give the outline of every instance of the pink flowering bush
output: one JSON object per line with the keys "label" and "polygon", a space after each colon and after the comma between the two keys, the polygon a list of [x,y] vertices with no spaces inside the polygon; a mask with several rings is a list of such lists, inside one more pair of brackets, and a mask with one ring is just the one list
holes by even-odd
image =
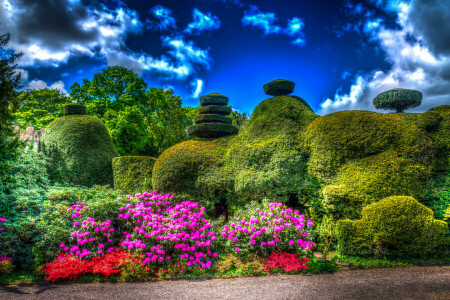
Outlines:
{"label": "pink flowering bush", "polygon": [[232,249],[238,254],[246,255],[250,252],[256,252],[263,256],[266,256],[275,251],[286,251],[294,253],[308,251],[313,248],[313,243],[309,238],[309,234],[305,229],[312,226],[312,221],[306,218],[297,211],[287,207],[282,203],[270,203],[266,200],[260,205],[253,202],[244,209],[238,212],[235,216],[228,224],[224,226],[221,235],[226,241],[227,248]]}

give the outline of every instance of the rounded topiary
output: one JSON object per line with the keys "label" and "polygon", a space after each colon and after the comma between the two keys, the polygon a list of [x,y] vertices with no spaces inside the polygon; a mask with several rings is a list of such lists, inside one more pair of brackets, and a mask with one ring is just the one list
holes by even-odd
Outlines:
{"label": "rounded topiary", "polygon": [[263,87],[265,94],[273,96],[288,95],[294,92],[295,83],[291,81],[282,79],[278,79],[265,84],[264,85]]}
{"label": "rounded topiary", "polygon": [[201,114],[213,114],[226,115],[224,116],[231,114],[231,108],[229,107],[218,105],[206,105],[208,106],[199,107],[198,109],[198,113]]}
{"label": "rounded topiary", "polygon": [[214,105],[220,105],[224,106],[228,105],[229,100],[228,97],[225,96],[218,93],[213,93],[200,97],[200,104],[201,106]]}
{"label": "rounded topiary", "polygon": [[397,88],[386,91],[380,94],[374,98],[373,103],[374,107],[378,109],[391,109],[396,110],[397,113],[402,112],[406,109],[418,106],[421,104],[423,96],[421,92],[416,90],[406,89]]}
{"label": "rounded topiary", "polygon": [[[445,243],[445,236],[448,232],[448,226],[446,222],[434,219],[432,210],[421,204],[412,197],[404,196],[391,196],[365,207],[362,212],[362,216],[361,220],[352,222],[352,226],[340,226],[338,221],[338,242],[340,245],[340,251],[346,253],[341,245],[349,245],[351,240],[360,245],[360,251],[365,251],[376,250],[379,254],[388,255],[396,257],[416,257],[425,256],[431,253],[439,246]],[[355,241],[356,237],[360,241]]]}
{"label": "rounded topiary", "polygon": [[118,155],[114,148],[112,140],[104,124],[97,117],[82,115],[68,115],[56,119],[49,124],[44,132],[40,142],[41,149],[49,158],[49,171],[54,181],[61,183],[72,183],[85,186],[113,184],[112,159]]}
{"label": "rounded topiary", "polygon": [[228,117],[216,114],[201,114],[203,115],[198,115],[194,117],[194,120],[195,124],[208,123],[221,123],[230,124],[232,123],[232,119]]}
{"label": "rounded topiary", "polygon": [[70,115],[85,115],[86,113],[86,106],[82,105],[74,104],[68,104],[70,105],[65,105],[63,108],[63,113],[65,116]]}
{"label": "rounded topiary", "polygon": [[205,138],[215,138],[229,135],[237,133],[238,129],[234,126],[230,124],[218,123],[203,123],[194,125],[188,127],[187,131],[190,136]]}
{"label": "rounded topiary", "polygon": [[148,191],[152,191],[152,171],[156,158],[145,156],[124,156],[120,157],[115,157],[112,162],[114,177],[114,188],[128,193],[132,193]]}

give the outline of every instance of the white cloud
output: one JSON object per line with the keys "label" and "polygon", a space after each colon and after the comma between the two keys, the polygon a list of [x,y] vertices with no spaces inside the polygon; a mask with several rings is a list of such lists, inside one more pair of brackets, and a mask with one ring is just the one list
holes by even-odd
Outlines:
{"label": "white cloud", "polygon": [[306,42],[304,33],[302,31],[305,25],[305,24],[301,18],[295,17],[289,19],[285,28],[275,24],[279,20],[274,13],[268,12],[264,12],[260,11],[258,7],[251,5],[249,10],[244,12],[244,16],[241,20],[243,25],[254,26],[263,29],[264,35],[277,34],[283,34],[294,38],[291,43],[298,46],[304,46]]}
{"label": "white cloud", "polygon": [[65,86],[64,82],[60,81],[57,81],[48,86],[47,83],[41,80],[34,79],[33,81],[29,82],[27,89],[35,90],[39,90],[47,88],[52,89],[56,89],[62,92],[63,94],[68,95],[66,88],[65,90]]}
{"label": "white cloud", "polygon": [[194,7],[193,12],[193,22],[189,23],[184,31],[190,34],[194,33],[198,34],[202,31],[210,31],[219,28],[221,23],[219,19],[215,16],[212,16],[210,12],[206,13],[202,13],[201,11]]}
{"label": "white cloud", "polygon": [[194,98],[198,98],[203,89],[204,81],[200,79],[195,79],[191,84],[194,89],[192,96]]}
{"label": "white cloud", "polygon": [[321,109],[319,113],[324,114],[342,110],[368,110],[377,111],[372,104],[373,99],[380,93],[393,88],[406,88],[420,90],[424,96],[421,106],[407,110],[411,112],[422,112],[436,106],[450,103],[450,76],[446,76],[446,72],[450,72],[450,56],[436,56],[431,52],[427,43],[423,41],[422,37],[416,34],[409,12],[410,5],[402,1],[389,1],[384,9],[397,13],[397,21],[399,28],[391,29],[384,26],[380,20],[378,25],[365,32],[371,40],[377,42],[386,55],[386,60],[392,65],[388,71],[376,70],[366,74],[356,76],[348,94],[342,94],[340,88],[332,99],[328,98],[321,105]]}
{"label": "white cloud", "polygon": [[154,22],[153,22],[149,20],[148,21],[151,25],[151,27],[161,29],[159,30],[175,29],[176,27],[176,22],[172,15],[172,10],[169,9],[160,5],[158,5],[153,8],[149,11],[151,12],[153,16],[158,21]]}

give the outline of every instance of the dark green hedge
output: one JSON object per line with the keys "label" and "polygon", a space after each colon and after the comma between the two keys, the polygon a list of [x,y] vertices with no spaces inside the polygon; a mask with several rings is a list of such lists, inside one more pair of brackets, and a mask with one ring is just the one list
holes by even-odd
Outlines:
{"label": "dark green hedge", "polygon": [[264,85],[263,87],[265,94],[273,96],[288,95],[294,92],[295,83],[291,81],[282,79],[278,79],[265,84]]}
{"label": "dark green hedge", "polygon": [[338,221],[337,231],[339,250],[342,254],[351,255],[371,254],[388,255],[394,257],[423,257],[429,255],[439,247],[447,243],[445,235],[448,234],[448,225],[446,222],[434,219],[432,210],[421,204],[412,197],[404,196],[392,196],[363,208],[361,220],[354,221],[344,220]]}
{"label": "dark green hedge", "polygon": [[217,105],[206,105],[208,106],[199,107],[198,110],[199,114],[211,114],[228,115],[231,113],[231,108],[229,107]]}
{"label": "dark green hedge", "polygon": [[123,156],[114,158],[112,162],[114,177],[114,188],[128,193],[132,193],[148,191],[149,193],[152,189],[152,182],[151,184],[153,166],[157,158],[146,156]]}
{"label": "dark green hedge", "polygon": [[228,97],[225,96],[218,93],[213,93],[200,97],[200,104],[201,106],[216,105],[227,106],[229,102],[229,101]]}
{"label": "dark green hedge", "polygon": [[86,106],[82,105],[72,104],[68,104],[70,105],[65,105],[63,108],[63,113],[65,116],[68,115],[85,115],[86,113]]}
{"label": "dark green hedge", "polygon": [[232,123],[232,119],[228,117],[220,115],[214,114],[201,114],[203,115],[198,115],[194,117],[195,124],[208,123],[221,123],[230,124]]}
{"label": "dark green hedge", "polygon": [[194,137],[209,138],[213,138],[220,137],[237,133],[238,129],[234,126],[229,124],[217,123],[202,123],[194,125],[188,127],[187,131],[189,135]]}
{"label": "dark green hedge", "polygon": [[113,185],[112,159],[118,155],[114,148],[112,140],[106,128],[100,120],[93,116],[77,115],[70,115],[58,118],[51,122],[44,132],[41,141],[41,150],[50,158],[49,171],[53,181],[61,183],[71,183],[84,186],[91,186],[95,184],[104,185]]}
{"label": "dark green hedge", "polygon": [[423,96],[421,92],[416,90],[404,89],[399,88],[386,91],[380,94],[374,98],[373,103],[374,107],[378,109],[392,109],[397,111],[395,112],[403,112],[404,109],[415,107],[420,105],[422,101]]}

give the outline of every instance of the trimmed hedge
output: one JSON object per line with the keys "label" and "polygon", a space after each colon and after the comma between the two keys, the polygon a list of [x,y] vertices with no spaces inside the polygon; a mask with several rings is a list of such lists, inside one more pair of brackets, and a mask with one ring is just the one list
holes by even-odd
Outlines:
{"label": "trimmed hedge", "polygon": [[85,115],[86,113],[86,106],[82,105],[72,104],[68,104],[70,105],[65,105],[63,108],[63,115],[67,116],[68,115]]}
{"label": "trimmed hedge", "polygon": [[112,161],[114,180],[114,189],[123,191],[127,193],[133,194],[137,192],[152,191],[152,171],[156,158],[145,156],[123,156],[121,157],[115,157]]}
{"label": "trimmed hedge", "polygon": [[213,93],[200,97],[200,104],[201,106],[216,105],[227,106],[229,102],[229,101],[228,97],[225,96],[218,93]]}
{"label": "trimmed hedge", "polygon": [[343,220],[338,221],[337,234],[339,250],[342,254],[349,255],[359,255],[370,254],[386,255],[396,257],[424,257],[436,251],[439,246],[445,245],[448,241],[445,236],[448,232],[448,225],[446,222],[434,219],[432,211],[411,197],[405,196],[392,196],[363,208],[361,220],[353,221]]}
{"label": "trimmed hedge", "polygon": [[278,79],[265,84],[264,83],[263,89],[265,93],[265,94],[273,96],[288,95],[294,92],[295,83],[291,81],[282,79]]}
{"label": "trimmed hedge", "polygon": [[206,105],[208,106],[199,107],[198,109],[198,113],[201,114],[217,114],[226,116],[230,114],[231,114],[231,108],[229,107],[217,105]]}
{"label": "trimmed hedge", "polygon": [[68,115],[56,119],[50,123],[44,132],[40,141],[42,152],[50,158],[49,169],[52,180],[61,183],[71,183],[84,186],[91,186],[95,184],[102,185],[113,185],[112,159],[118,155],[114,148],[112,140],[106,128],[98,118],[92,116],[78,115]]}
{"label": "trimmed hedge", "polygon": [[224,116],[215,114],[201,114],[203,115],[198,115],[194,117],[194,120],[195,124],[210,123],[217,123],[232,124],[232,119],[229,117]]}
{"label": "trimmed hedge", "polygon": [[206,138],[215,138],[229,135],[237,133],[238,129],[234,126],[230,124],[218,123],[203,123],[199,124],[196,124],[188,127],[187,131],[188,135],[197,137]]}
{"label": "trimmed hedge", "polygon": [[406,109],[418,106],[421,104],[423,96],[421,92],[416,90],[396,88],[384,92],[380,94],[374,98],[373,103],[374,107],[378,109],[391,109],[396,110],[397,113],[402,112]]}

